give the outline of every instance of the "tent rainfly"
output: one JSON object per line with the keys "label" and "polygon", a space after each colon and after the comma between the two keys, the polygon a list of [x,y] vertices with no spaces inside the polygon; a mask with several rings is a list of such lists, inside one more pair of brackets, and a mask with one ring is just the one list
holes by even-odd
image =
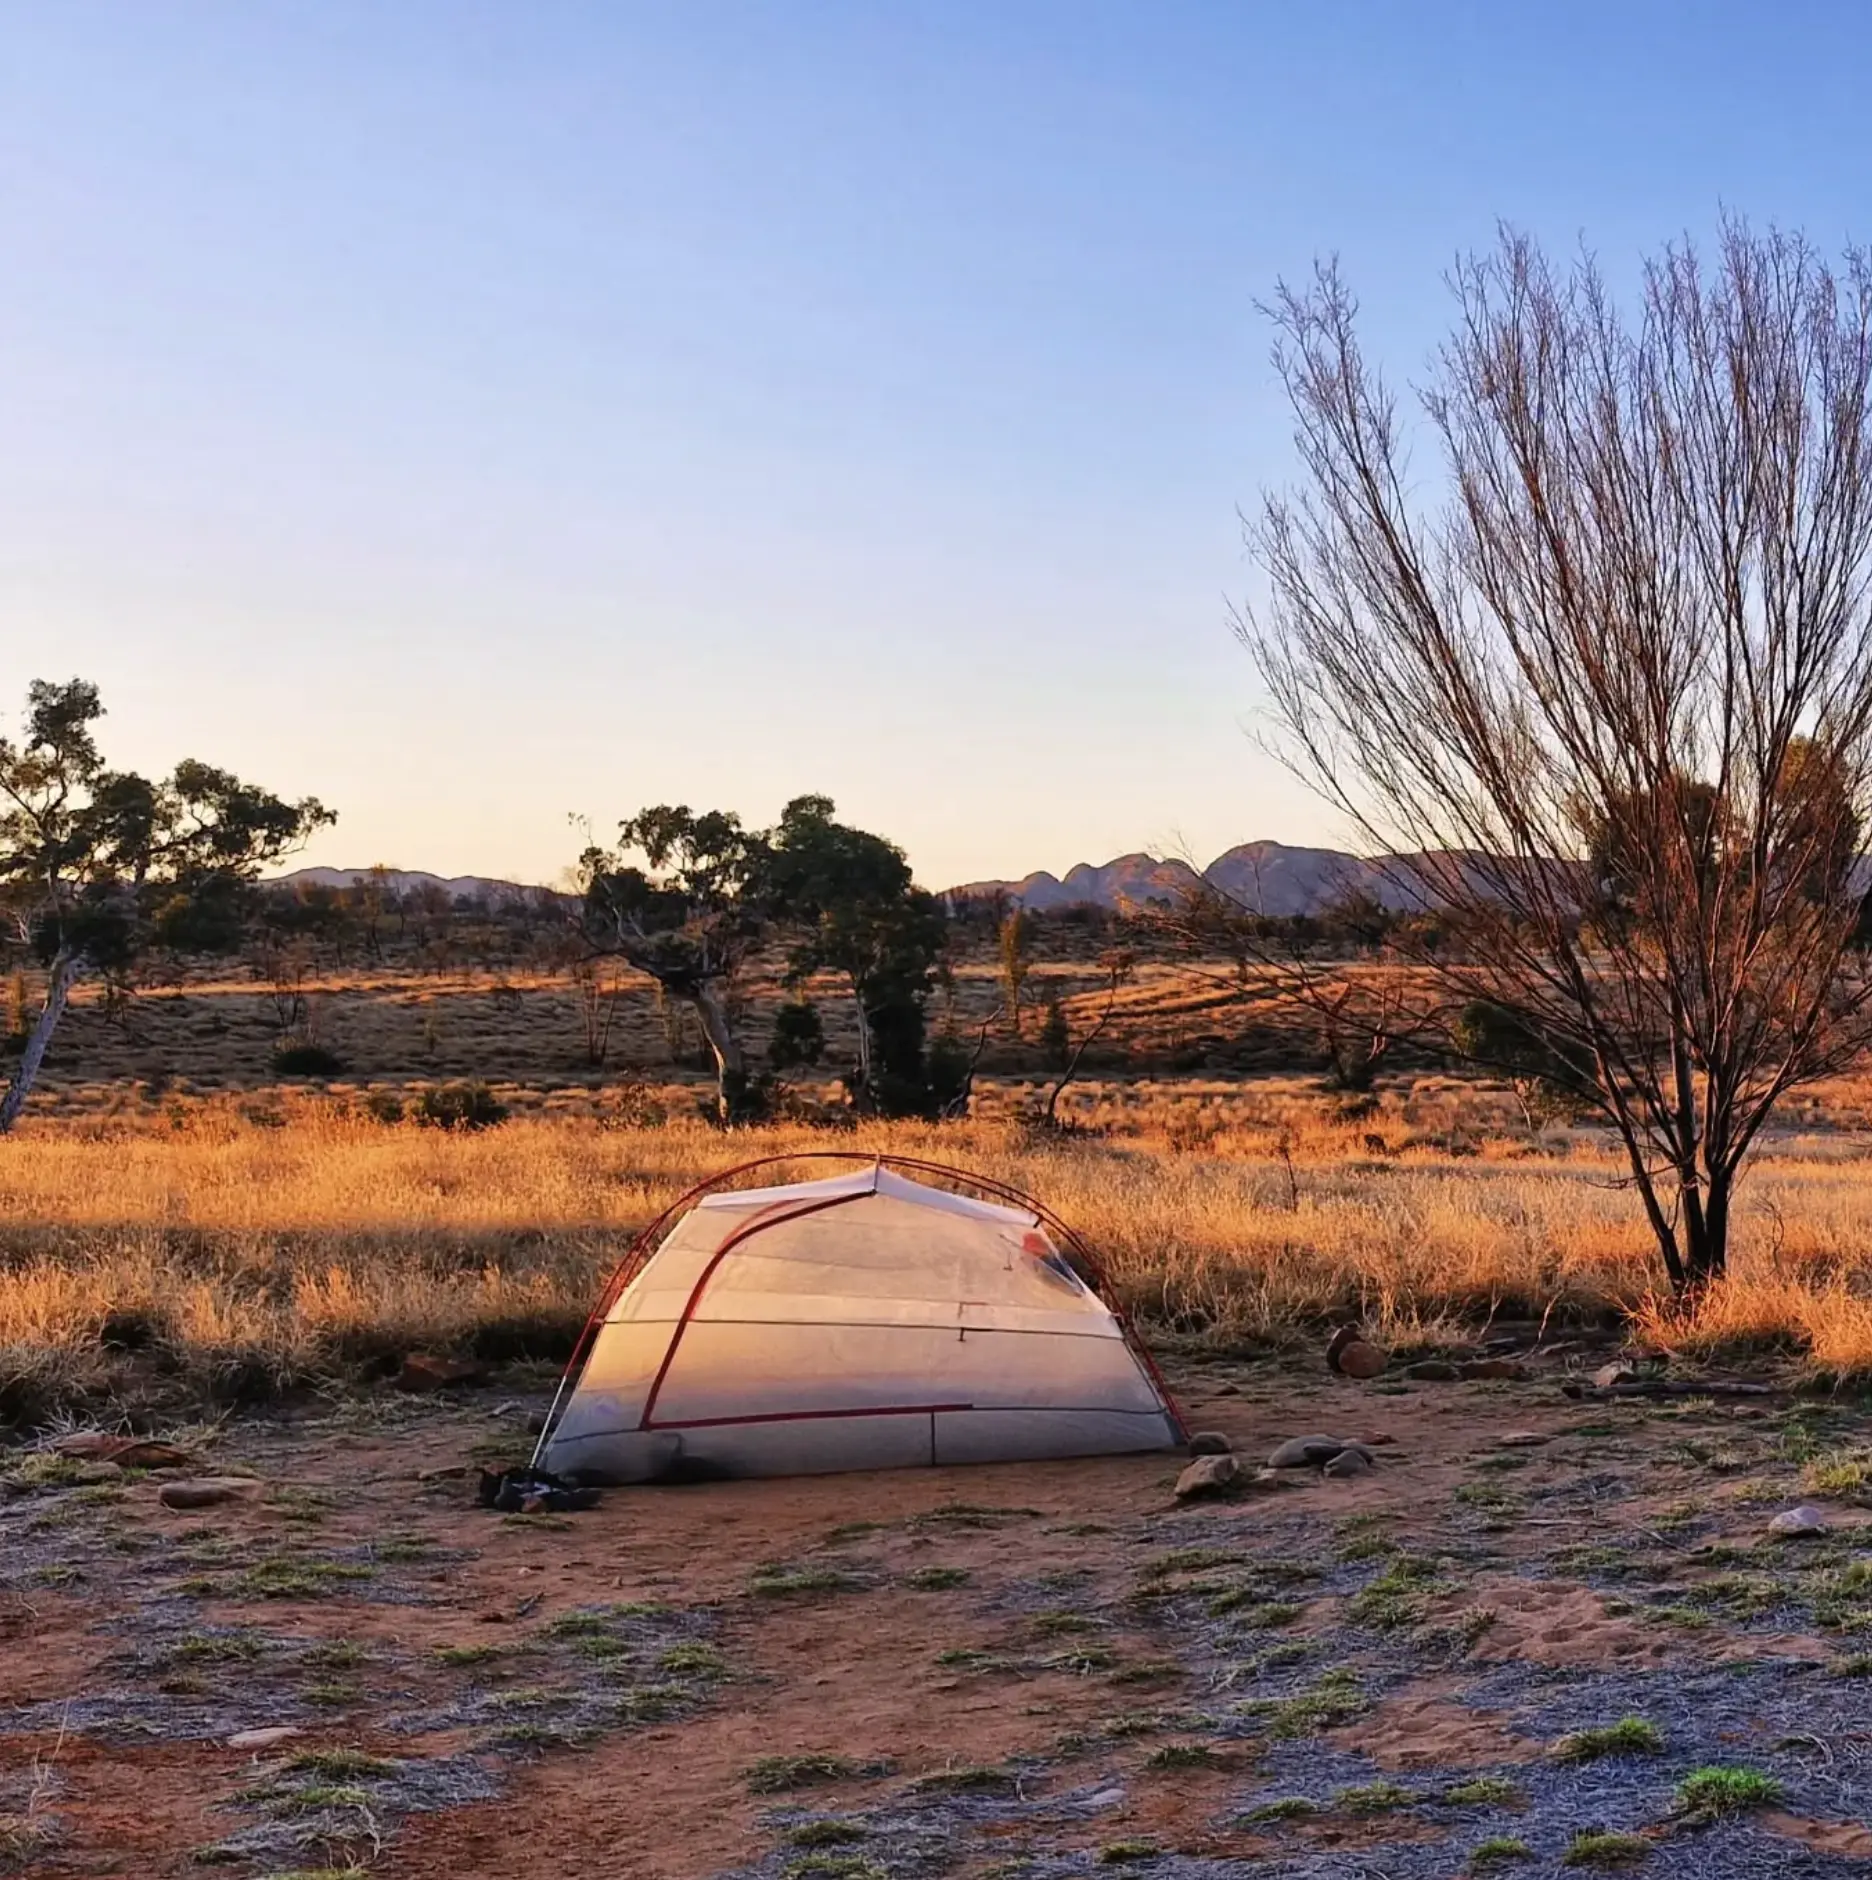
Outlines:
{"label": "tent rainfly", "polygon": [[[770,1476],[1162,1450],[1187,1440],[1181,1418],[1149,1357],[1085,1277],[1090,1255],[1052,1215],[997,1183],[906,1159],[882,1158],[859,1172],[790,1185],[692,1194],[646,1231],[612,1280],[568,1370],[535,1458],[546,1469],[594,1483]],[[980,1200],[897,1173],[905,1167],[994,1193],[1018,1205]]]}

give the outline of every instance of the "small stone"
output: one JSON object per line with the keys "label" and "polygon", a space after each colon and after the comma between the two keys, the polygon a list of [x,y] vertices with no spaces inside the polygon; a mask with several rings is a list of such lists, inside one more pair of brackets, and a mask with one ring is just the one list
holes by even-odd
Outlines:
{"label": "small stone", "polygon": [[211,1477],[165,1483],[159,1490],[158,1499],[163,1506],[177,1510],[193,1510],[216,1506],[252,1492],[260,1485],[249,1477]]}
{"label": "small stone", "polygon": [[1250,1479],[1250,1486],[1260,1489],[1286,1489],[1302,1486],[1298,1477],[1291,1471],[1263,1467],[1255,1471]]}
{"label": "small stone", "polygon": [[1322,1473],[1327,1477],[1339,1479],[1360,1475],[1371,1471],[1374,1466],[1373,1458],[1362,1447],[1354,1445],[1348,1447],[1325,1464]]}
{"label": "small stone", "polygon": [[1338,1368],[1343,1375],[1362,1381],[1377,1377],[1388,1368],[1389,1357],[1382,1349],[1362,1340],[1350,1343],[1340,1352]]}
{"label": "small stone", "polygon": [[1602,1366],[1593,1373],[1591,1381],[1596,1389],[1611,1389],[1621,1383],[1632,1380],[1637,1374],[1635,1366],[1622,1361],[1615,1361]]}
{"label": "small stone", "polygon": [[1191,1434],[1187,1445],[1188,1453],[1193,1456],[1206,1456],[1232,1453],[1233,1447],[1231,1440],[1220,1432],[1204,1430]]}
{"label": "small stone", "polygon": [[1781,1538],[1804,1538],[1822,1535],[1829,1530],[1830,1524],[1823,1511],[1811,1505],[1803,1504],[1776,1515],[1768,1524],[1768,1534]]}
{"label": "small stone", "polygon": [[226,1740],[225,1747],[238,1750],[255,1750],[268,1748],[304,1736],[304,1730],[291,1726],[274,1726],[251,1729],[237,1733]]}
{"label": "small stone", "polygon": [[1338,1455],[1347,1446],[1343,1440],[1327,1435],[1320,1434],[1292,1438],[1280,1444],[1269,1456],[1267,1466],[1274,1469],[1320,1467]]}
{"label": "small stone", "polygon": [[1363,1446],[1374,1448],[1378,1447],[1395,1445],[1397,1438],[1392,1432],[1380,1432],[1371,1434],[1362,1440]]}
{"label": "small stone", "polygon": [[1505,1448],[1530,1448],[1545,1445],[1550,1439],[1544,1432],[1523,1430],[1506,1433],[1498,1439],[1498,1446]]}
{"label": "small stone", "polygon": [[1461,1368],[1454,1362],[1439,1359],[1435,1360],[1422,1360],[1406,1366],[1402,1374],[1407,1379],[1419,1381],[1436,1381],[1443,1382],[1458,1381],[1461,1375]]}
{"label": "small stone", "polygon": [[1235,1484],[1241,1475],[1240,1463],[1233,1454],[1218,1454],[1198,1457],[1185,1468],[1175,1484],[1174,1495],[1180,1500],[1220,1494]]}

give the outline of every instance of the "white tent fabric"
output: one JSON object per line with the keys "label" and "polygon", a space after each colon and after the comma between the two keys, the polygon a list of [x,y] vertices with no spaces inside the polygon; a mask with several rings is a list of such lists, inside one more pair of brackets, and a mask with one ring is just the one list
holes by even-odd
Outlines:
{"label": "white tent fabric", "polygon": [[759,1476],[1158,1450],[1182,1440],[1176,1416],[1111,1312],[1063,1258],[1034,1214],[974,1200],[877,1168],[825,1181],[707,1196],[677,1222],[611,1308],[541,1453],[546,1468],[594,1481],[627,1482],[691,1475]]}

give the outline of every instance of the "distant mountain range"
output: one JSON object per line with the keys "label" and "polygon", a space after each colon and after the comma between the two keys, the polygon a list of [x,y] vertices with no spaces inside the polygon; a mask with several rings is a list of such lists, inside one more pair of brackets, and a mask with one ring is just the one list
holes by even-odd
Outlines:
{"label": "distant mountain range", "polygon": [[[499,879],[476,876],[442,877],[428,871],[384,869],[380,878],[383,890],[398,897],[437,888],[453,898],[484,898],[494,903],[506,899],[522,899],[542,893],[542,889]],[[313,886],[339,890],[373,879],[372,868],[346,869],[312,865],[269,880],[267,886]]]}
{"label": "distant mountain range", "polygon": [[[1174,901],[1204,879],[1243,906],[1277,917],[1309,913],[1351,892],[1361,892],[1390,907],[1404,904],[1394,881],[1387,879],[1384,865],[1331,849],[1298,847],[1260,840],[1230,848],[1199,873],[1187,863],[1136,852],[1099,865],[1080,863],[1062,878],[1041,870],[1017,880],[982,880],[947,889],[943,898],[951,903],[1000,897],[1036,913],[1083,905],[1107,909]],[[540,887],[476,875],[445,877],[421,870],[385,869],[380,877],[384,890],[398,897],[438,888],[450,898],[520,899],[548,892]],[[276,878],[275,886],[308,885],[338,889],[372,878],[371,868],[305,867]]]}
{"label": "distant mountain range", "polygon": [[1102,865],[1077,864],[1062,878],[1042,870],[1015,881],[978,881],[947,890],[947,900],[1004,898],[1036,913],[1084,904],[1114,910],[1124,904],[1144,905],[1153,900],[1173,901],[1204,880],[1243,906],[1271,916],[1306,914],[1351,892],[1363,892],[1384,905],[1401,906],[1404,900],[1382,865],[1336,850],[1290,846],[1270,840],[1231,847],[1199,873],[1184,861],[1158,859],[1142,853],[1123,856]]}

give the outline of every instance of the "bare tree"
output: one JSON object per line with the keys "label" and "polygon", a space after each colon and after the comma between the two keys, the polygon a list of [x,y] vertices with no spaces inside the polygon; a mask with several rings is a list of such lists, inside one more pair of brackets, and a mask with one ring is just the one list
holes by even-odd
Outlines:
{"label": "bare tree", "polygon": [[1353,299],[1333,265],[1271,308],[1304,477],[1297,493],[1269,495],[1250,531],[1270,597],[1239,622],[1273,696],[1280,752],[1349,819],[1404,904],[1448,913],[1462,946],[1420,960],[1445,994],[1500,1006],[1536,1049],[1581,1069],[1590,1101],[1617,1133],[1672,1283],[1691,1291],[1724,1270],[1736,1178],[1783,1093],[1844,1063],[1867,1042],[1868,982],[1854,942],[1864,893],[1858,850],[1872,796],[1872,651],[1867,632],[1872,519],[1872,265],[1857,251],[1830,265],[1798,237],[1729,225],[1712,261],[1675,246],[1645,268],[1635,307],[1622,311],[1590,260],[1563,271],[1518,235],[1454,271],[1455,326],[1416,399],[1446,472],[1440,493],[1411,461],[1401,405],[1359,351]]}
{"label": "bare tree", "polygon": [[1135,956],[1129,949],[1112,949],[1101,957],[1100,964],[1106,979],[1106,998],[1097,1016],[1080,1034],[1050,1088],[1038,1120],[1041,1128],[1051,1130],[1061,1128],[1056,1110],[1060,1097],[1077,1076],[1087,1051],[1105,1031],[1116,1011],[1120,989],[1131,979],[1135,966]]}

